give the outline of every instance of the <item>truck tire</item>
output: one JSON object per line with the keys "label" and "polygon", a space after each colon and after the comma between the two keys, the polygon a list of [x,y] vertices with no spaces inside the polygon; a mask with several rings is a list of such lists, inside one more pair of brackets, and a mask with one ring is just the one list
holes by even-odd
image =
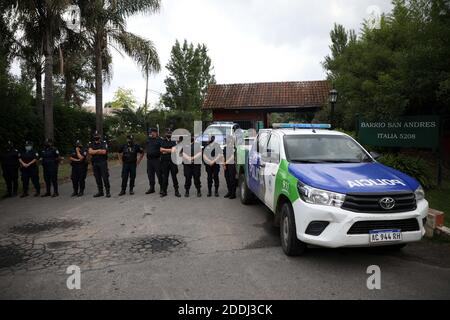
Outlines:
{"label": "truck tire", "polygon": [[280,215],[280,235],[282,246],[284,253],[288,256],[297,256],[301,255],[305,252],[307,245],[297,239],[295,218],[292,207],[289,203],[285,203],[281,208]]}
{"label": "truck tire", "polygon": [[253,202],[254,198],[252,191],[248,188],[245,177],[245,175],[241,174],[239,177],[240,199],[242,204],[247,205],[251,204]]}

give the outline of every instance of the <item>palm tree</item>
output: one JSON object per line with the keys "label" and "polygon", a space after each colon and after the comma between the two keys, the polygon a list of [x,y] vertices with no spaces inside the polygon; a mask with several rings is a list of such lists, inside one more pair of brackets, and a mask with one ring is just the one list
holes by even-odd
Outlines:
{"label": "palm tree", "polygon": [[147,110],[148,108],[148,92],[149,90],[148,85],[149,81],[149,77],[152,72],[159,72],[161,67],[159,62],[158,57],[151,54],[148,54],[144,59],[142,66],[142,71],[144,76],[146,80],[145,92],[145,96],[144,109]]}
{"label": "palm tree", "polygon": [[40,28],[30,31],[30,32],[39,34],[42,41],[42,50],[44,57],[44,72],[45,76],[44,85],[44,118],[45,138],[54,138],[53,103],[53,61],[54,47],[56,40],[60,35],[60,28],[64,25],[61,17],[62,11],[72,2],[69,0],[48,0],[44,1],[24,0],[19,0],[15,1],[8,1],[13,7],[13,9],[19,17],[19,21],[25,22],[35,21]]}
{"label": "palm tree", "polygon": [[[33,75],[35,82],[35,103],[36,113],[42,121],[44,117],[44,113],[42,95],[42,73],[44,72],[43,53],[42,38],[41,36],[43,32],[38,20],[28,19],[23,21],[17,21],[9,26],[13,52],[14,56],[20,59],[23,63],[28,74]],[[23,32],[17,36],[16,32],[19,27]]]}
{"label": "palm tree", "polygon": [[79,0],[78,3],[81,9],[82,23],[90,37],[95,59],[95,89],[96,111],[96,128],[99,133],[103,134],[103,67],[105,52],[109,52],[111,47],[124,52],[128,55],[140,65],[144,66],[149,60],[153,61],[153,70],[159,70],[158,54],[151,41],[140,37],[132,33],[126,31],[126,19],[134,14],[143,13],[154,13],[158,11],[160,7],[160,0],[113,0],[109,1],[99,0]]}

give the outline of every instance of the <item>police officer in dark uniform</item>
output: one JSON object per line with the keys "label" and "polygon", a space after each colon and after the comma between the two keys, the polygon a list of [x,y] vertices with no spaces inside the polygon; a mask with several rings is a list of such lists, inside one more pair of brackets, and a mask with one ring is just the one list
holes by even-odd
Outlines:
{"label": "police officer in dark uniform", "polygon": [[4,198],[12,197],[17,195],[18,189],[18,170],[20,165],[19,162],[19,152],[14,147],[13,143],[10,141],[8,141],[5,151],[1,155],[0,159],[2,172],[7,188],[7,192],[4,196]]}
{"label": "police officer in dark uniform", "polygon": [[[41,151],[41,162],[43,169],[44,178],[46,187],[46,193],[41,196],[44,197],[48,197],[50,196],[55,197],[59,196],[57,176],[58,176],[58,169],[60,161],[60,154],[57,148],[54,147],[52,139],[47,139],[45,143],[45,147],[43,151]],[[54,193],[51,196],[51,188],[52,184]]]}
{"label": "police officer in dark uniform", "polygon": [[29,141],[26,141],[25,146],[25,151],[19,153],[19,161],[21,166],[21,170],[23,187],[23,193],[20,198],[28,197],[29,185],[29,181],[31,180],[35,189],[35,197],[38,197],[40,194],[40,190],[39,173],[38,162],[39,156],[38,152],[33,149],[33,143]]}
{"label": "police officer in dark uniform", "polygon": [[161,174],[160,160],[161,154],[161,146],[162,142],[160,137],[158,135],[158,131],[153,128],[150,131],[150,136],[146,142],[147,164],[147,173],[150,187],[146,194],[151,194],[155,193],[155,174],[159,182],[160,188],[160,192],[162,195],[162,191],[161,184],[162,183]]}
{"label": "police officer in dark uniform", "polygon": [[162,192],[161,197],[167,196],[168,183],[169,179],[169,174],[171,175],[176,197],[181,197],[179,190],[179,185],[177,177],[178,171],[178,167],[172,160],[172,154],[175,150],[176,142],[171,140],[172,138],[172,130],[167,130],[165,137],[161,143],[161,164]]}
{"label": "police officer in dark uniform", "polygon": [[203,158],[207,175],[208,192],[207,196],[210,197],[212,196],[212,186],[214,181],[215,192],[215,196],[218,197],[219,195],[218,191],[219,187],[219,178],[220,166],[218,162],[221,158],[222,151],[219,144],[215,140],[215,136],[211,136],[208,144],[205,148],[203,154]]}
{"label": "police officer in dark uniform", "polygon": [[106,197],[109,198],[111,197],[110,189],[109,176],[108,164],[107,160],[108,148],[106,141],[102,141],[101,135],[96,132],[94,136],[94,141],[89,146],[88,152],[91,157],[92,166],[98,190],[97,194],[93,195],[96,198],[105,196],[103,186],[106,190]]}
{"label": "police officer in dark uniform", "polygon": [[200,181],[201,173],[201,169],[202,153],[201,144],[195,142],[195,138],[191,136],[191,141],[190,145],[184,146],[183,155],[183,160],[185,180],[185,197],[189,197],[189,193],[192,182],[192,177],[194,180],[194,184],[197,190],[197,197],[201,197],[201,179]]}
{"label": "police officer in dark uniform", "polygon": [[[137,144],[134,143],[134,139],[133,135],[127,135],[127,143],[120,148],[119,153],[119,159],[122,164],[122,178],[121,193],[120,191],[119,196],[125,195],[128,182],[128,178],[130,178],[130,182],[129,191],[130,195],[134,195],[134,190],[136,174],[136,168],[141,162],[143,158],[144,154],[143,148]],[[140,155],[139,160],[137,156],[138,152]]]}
{"label": "police officer in dark uniform", "polygon": [[237,186],[236,177],[236,170],[235,155],[234,140],[231,136],[227,139],[227,143],[223,151],[224,174],[226,181],[228,193],[223,197],[231,199],[236,199],[236,190]]}
{"label": "police officer in dark uniform", "polygon": [[71,178],[73,186],[73,190],[72,197],[76,197],[76,196],[80,197],[84,195],[85,185],[85,180],[87,175],[88,163],[87,159],[88,153],[87,149],[83,147],[82,141],[77,140],[74,148],[71,153],[70,158],[72,169]]}

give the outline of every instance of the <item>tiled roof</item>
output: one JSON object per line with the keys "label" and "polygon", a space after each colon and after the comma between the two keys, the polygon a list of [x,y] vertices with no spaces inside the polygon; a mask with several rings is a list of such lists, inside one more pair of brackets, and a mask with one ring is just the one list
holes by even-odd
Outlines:
{"label": "tiled roof", "polygon": [[281,108],[296,107],[321,107],[327,104],[330,87],[329,81],[306,81],[302,82],[285,82],[263,83],[241,84],[211,85],[208,89],[208,93],[203,105],[203,109],[229,109],[250,108],[273,107]]}

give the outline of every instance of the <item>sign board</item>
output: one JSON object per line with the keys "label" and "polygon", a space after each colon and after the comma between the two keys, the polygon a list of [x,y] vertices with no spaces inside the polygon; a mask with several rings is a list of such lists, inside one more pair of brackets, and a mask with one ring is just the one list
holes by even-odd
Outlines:
{"label": "sign board", "polygon": [[360,119],[359,124],[358,139],[361,144],[384,147],[403,147],[426,148],[435,149],[439,148],[440,137],[439,120],[439,116],[412,116],[410,117],[403,117],[397,120],[381,121],[367,121]]}

